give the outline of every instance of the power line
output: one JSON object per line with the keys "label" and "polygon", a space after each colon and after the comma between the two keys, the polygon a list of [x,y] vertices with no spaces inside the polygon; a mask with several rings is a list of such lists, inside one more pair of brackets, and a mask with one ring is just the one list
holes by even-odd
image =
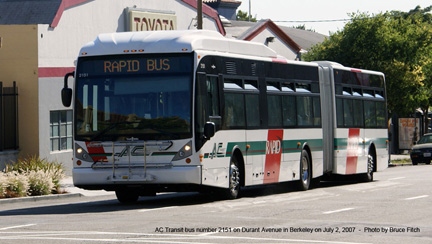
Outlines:
{"label": "power line", "polygon": [[332,20],[306,20],[302,21],[286,20],[275,20],[277,21],[272,20],[273,22],[290,23],[308,23],[325,22],[340,22],[349,21],[352,19],[336,19]]}

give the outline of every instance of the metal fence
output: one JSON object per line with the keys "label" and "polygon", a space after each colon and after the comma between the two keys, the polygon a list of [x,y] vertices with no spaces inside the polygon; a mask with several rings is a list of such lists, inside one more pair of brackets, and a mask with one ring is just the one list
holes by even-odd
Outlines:
{"label": "metal fence", "polygon": [[9,150],[14,150],[18,149],[19,142],[18,137],[18,92],[15,80],[12,87],[3,87],[3,83],[0,81],[0,151]]}

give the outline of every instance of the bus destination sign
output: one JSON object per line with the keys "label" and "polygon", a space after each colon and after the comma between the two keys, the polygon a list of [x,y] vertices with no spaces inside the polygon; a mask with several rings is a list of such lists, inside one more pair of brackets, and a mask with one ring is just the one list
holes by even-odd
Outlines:
{"label": "bus destination sign", "polygon": [[88,59],[80,63],[81,64],[78,69],[79,77],[83,77],[107,75],[134,74],[144,74],[167,73],[179,73],[190,72],[192,69],[192,60],[190,56],[162,57],[150,57],[146,58],[136,57],[127,57],[123,56],[116,59],[110,57],[106,59],[102,59],[99,57],[95,59]]}

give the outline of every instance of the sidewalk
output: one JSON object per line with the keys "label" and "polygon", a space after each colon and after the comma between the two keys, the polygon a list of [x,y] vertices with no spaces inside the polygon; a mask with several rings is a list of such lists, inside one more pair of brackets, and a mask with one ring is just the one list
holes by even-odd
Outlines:
{"label": "sidewalk", "polygon": [[61,181],[61,188],[67,193],[61,194],[55,194],[40,196],[34,196],[24,197],[10,198],[0,199],[0,205],[5,204],[11,204],[21,202],[34,202],[46,200],[60,199],[69,198],[90,197],[101,196],[111,196],[109,195],[115,196],[115,192],[109,192],[102,190],[86,190],[78,188],[73,185],[73,180],[71,176],[67,176],[66,178]]}
{"label": "sidewalk", "polygon": [[404,160],[402,159],[410,160],[410,155],[406,154],[392,154],[391,156],[391,160]]}
{"label": "sidewalk", "polygon": [[115,195],[115,193],[114,192],[110,192],[103,190],[85,190],[74,186],[72,176],[66,176],[61,182],[62,189],[63,189],[68,193],[75,194],[79,194],[82,196],[89,196],[87,197],[96,196]]}
{"label": "sidewalk", "polygon": [[389,166],[389,167],[402,166],[412,166],[412,161],[411,163],[410,155],[404,154],[392,154],[390,159],[391,159]]}

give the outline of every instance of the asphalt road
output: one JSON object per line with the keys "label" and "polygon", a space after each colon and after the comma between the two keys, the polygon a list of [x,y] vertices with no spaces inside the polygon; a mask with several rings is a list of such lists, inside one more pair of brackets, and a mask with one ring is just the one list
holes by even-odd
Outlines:
{"label": "asphalt road", "polygon": [[0,204],[0,243],[186,243],[330,243],[334,244],[373,243],[432,243],[432,165],[394,167],[375,174],[375,181],[370,183],[342,182],[323,182],[320,187],[304,192],[295,191],[292,184],[252,188],[243,191],[243,197],[237,200],[225,201],[216,200],[210,196],[193,193],[181,193],[163,194],[156,197],[140,198],[138,203],[131,205],[122,205],[111,195],[6,204]]}

